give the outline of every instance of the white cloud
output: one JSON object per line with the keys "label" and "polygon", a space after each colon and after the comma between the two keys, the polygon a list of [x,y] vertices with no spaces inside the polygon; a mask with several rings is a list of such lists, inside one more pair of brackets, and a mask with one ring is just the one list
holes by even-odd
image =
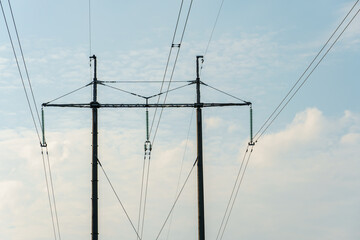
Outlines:
{"label": "white cloud", "polygon": [[[290,239],[296,234],[302,239],[356,239],[357,230],[355,224],[360,217],[354,209],[359,209],[359,195],[352,189],[358,189],[359,181],[358,168],[360,119],[357,113],[346,111],[342,118],[333,119],[326,116],[318,109],[312,108],[298,114],[286,128],[264,136],[256,147],[224,239],[231,239],[240,235],[245,238],[262,239]],[[2,158],[0,186],[3,190],[0,206],[1,239],[50,239],[52,233],[40,152],[36,138],[32,132],[22,129],[0,131],[0,150]],[[294,69],[313,55],[314,43],[280,45],[277,33],[261,34],[244,34],[238,39],[224,38],[213,41],[205,61],[203,75],[205,81],[222,81],[222,89],[245,98],[258,96],[288,83],[286,77],[273,81],[277,73]],[[90,221],[90,133],[74,114],[59,115],[66,123],[63,131],[51,131],[47,133],[60,220],[64,239],[77,239],[89,237]],[[115,128],[111,125],[100,131],[100,159],[112,180],[132,219],[136,222],[142,162],[144,131],[137,128],[131,130],[126,123],[127,129]],[[147,225],[145,232],[148,237],[155,236],[173,201],[185,143],[180,127],[173,133],[173,125],[162,128],[152,153]],[[57,93],[64,93],[91,81],[88,65],[88,57],[84,48],[70,49],[45,49],[50,44],[39,41],[40,46],[34,46],[34,53],[28,62],[35,89],[42,93],[42,102],[53,98],[53,88]],[[206,182],[207,229],[209,238],[214,237],[237,171],[237,165],[242,157],[243,149],[239,149],[238,136],[232,136],[229,144],[221,134],[207,135],[211,148],[206,150],[205,178]],[[116,51],[99,56],[99,77],[103,80],[131,80],[161,80],[168,47],[132,51]],[[110,239],[120,237],[128,239],[135,236],[100,170],[101,236]],[[175,239],[196,239],[196,184],[194,171],[176,210],[171,236]],[[204,45],[188,41],[183,44],[184,49],[193,49],[187,52],[182,50],[174,80],[182,80],[194,77],[194,57]],[[225,116],[204,118],[206,130],[221,131],[220,125],[226,123],[228,133],[246,128],[230,121]],[[0,73],[19,87],[16,69],[10,70],[11,60],[0,58],[0,67],[9,71]],[[195,158],[195,142],[190,140],[188,158],[185,159],[181,183],[191,167]],[[356,41],[358,24],[354,22],[346,35],[351,40]],[[123,120],[123,115],[113,115],[102,119],[105,123]],[[147,94],[158,90],[158,85],[154,87],[138,87]],[[116,94],[102,94],[101,99],[112,99]],[[240,152],[237,161],[233,160],[235,152]],[[89,90],[81,97],[88,100]],[[6,49],[1,45],[0,52]],[[75,122],[77,127],[69,126]]]}
{"label": "white cloud", "polygon": [[[360,156],[357,146],[360,138],[359,130],[356,125],[360,119],[358,114],[346,111],[342,117],[334,119],[325,116],[316,107],[297,114],[293,121],[284,129],[264,136],[255,148],[224,239],[228,239],[236,235],[260,237],[266,235],[270,239],[276,239],[295,234],[304,239],[331,239],[328,234],[332,232],[336,237],[346,236],[350,239],[356,239],[355,221],[359,217],[354,209],[359,209],[359,194],[352,190],[359,188],[358,162],[356,156]],[[15,240],[22,239],[26,235],[28,239],[50,238],[52,233],[41,159],[34,135],[27,131],[1,130],[1,150],[3,159],[7,159],[0,169],[2,173],[0,214],[9,218],[2,218],[2,235]],[[90,133],[88,128],[61,132],[48,132],[48,141],[59,214],[63,236],[70,240],[89,236],[90,196]],[[100,159],[133,221],[136,222],[142,162],[143,138],[143,130],[108,129],[100,131]],[[165,218],[174,198],[185,144],[184,139],[165,141],[159,139],[152,153],[147,218],[145,232],[146,236],[155,236]],[[221,153],[223,164],[219,166],[214,160],[220,156],[207,153],[205,168],[208,237],[215,235],[223,213],[238,167],[228,160],[234,158],[227,153]],[[100,185],[101,235],[112,239],[117,236],[134,237],[133,232],[102,174],[99,169]],[[171,236],[178,240],[184,235],[191,239],[195,238],[196,224],[196,171],[194,170],[176,209]],[[189,150],[184,163],[180,186],[193,163],[195,154],[195,143],[191,140],[188,144]],[[305,232],[293,226],[310,230]],[[24,229],[16,234],[14,229]],[[24,146],[18,151],[19,144]],[[254,233],[255,228],[261,229]],[[312,228],[315,223],[318,227]]]}
{"label": "white cloud", "polygon": [[344,135],[341,139],[341,143],[344,144],[358,145],[360,140],[360,134],[358,133],[351,133]]}
{"label": "white cloud", "polygon": [[217,128],[221,125],[222,121],[222,119],[218,117],[210,117],[205,119],[205,123],[206,129],[210,129]]}
{"label": "white cloud", "polygon": [[[345,236],[349,239],[356,239],[358,233],[354,224],[349,224],[348,218],[354,221],[360,216],[352,210],[360,208],[359,204],[355,202],[360,199],[360,195],[352,190],[358,187],[360,177],[356,170],[360,165],[356,159],[360,154],[359,150],[353,145],[342,145],[348,140],[357,139],[359,132],[351,130],[355,121],[350,124],[342,124],[345,117],[334,119],[325,117],[319,110],[312,108],[296,115],[293,121],[285,129],[278,132],[266,135],[255,148],[243,189],[239,202],[247,205],[239,208],[246,212],[253,210],[254,214],[249,216],[248,220],[260,228],[262,233],[267,235],[269,239],[276,239],[288,236],[295,232],[298,237],[304,239],[335,239],[340,236]],[[255,195],[259,198],[251,203],[247,195]],[[308,230],[304,233],[297,232],[295,225]],[[347,111],[344,116],[354,115],[353,121],[356,116]],[[311,229],[315,223],[317,228]],[[329,234],[330,229],[334,235]],[[240,219],[244,218],[239,215]]]}

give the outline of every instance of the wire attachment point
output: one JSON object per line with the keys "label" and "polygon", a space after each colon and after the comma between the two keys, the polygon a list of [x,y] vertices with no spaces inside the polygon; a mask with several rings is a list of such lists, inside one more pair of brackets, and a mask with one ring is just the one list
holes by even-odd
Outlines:
{"label": "wire attachment point", "polygon": [[150,141],[148,140],[146,141],[145,141],[144,145],[145,155],[150,155],[150,153],[152,150],[152,145]]}

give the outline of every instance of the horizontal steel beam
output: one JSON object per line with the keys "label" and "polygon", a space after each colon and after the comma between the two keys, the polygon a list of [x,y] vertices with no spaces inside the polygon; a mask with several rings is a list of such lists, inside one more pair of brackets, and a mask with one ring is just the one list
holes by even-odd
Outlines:
{"label": "horizontal steel beam", "polygon": [[215,107],[236,106],[247,106],[252,104],[250,102],[240,103],[199,103],[201,104],[193,103],[176,103],[170,104],[172,103],[164,104],[105,104],[95,103],[91,102],[93,103],[81,104],[82,103],[76,104],[49,104],[45,103],[41,106],[48,107],[63,107],[84,108],[193,108],[202,107],[200,108],[209,107]]}

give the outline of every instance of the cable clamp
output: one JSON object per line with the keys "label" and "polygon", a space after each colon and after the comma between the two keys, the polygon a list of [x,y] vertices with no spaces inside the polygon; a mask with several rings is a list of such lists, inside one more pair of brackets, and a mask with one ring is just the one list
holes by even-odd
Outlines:
{"label": "cable clamp", "polygon": [[172,44],[171,48],[172,47],[176,47],[180,48],[181,46],[181,44]]}

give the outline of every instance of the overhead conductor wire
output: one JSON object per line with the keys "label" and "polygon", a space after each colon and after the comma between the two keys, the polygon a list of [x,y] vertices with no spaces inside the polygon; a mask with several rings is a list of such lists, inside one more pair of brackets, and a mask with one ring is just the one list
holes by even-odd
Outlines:
{"label": "overhead conductor wire", "polygon": [[[143,164],[142,171],[141,185],[140,192],[139,206],[138,217],[137,230],[139,233],[140,226],[142,209],[143,203],[142,204],[143,197],[143,193],[144,177],[145,173],[146,157],[148,155],[144,154]],[[136,238],[139,239],[139,236]]]}
{"label": "overhead conductor wire", "polygon": [[[205,58],[207,54],[209,47],[213,38],[213,35],[215,31],[216,25],[217,27],[218,20],[220,16],[221,12],[224,2],[224,0],[222,0],[217,13],[216,18],[213,25],[209,39],[204,53],[203,56]],[[200,74],[201,74],[203,67],[203,62],[202,65],[200,69]]]}
{"label": "overhead conductor wire", "polygon": [[222,0],[217,14],[213,27],[211,32],[210,37],[207,44],[205,51],[203,56],[205,57],[208,51],[210,44],[212,40],[215,29],[217,25],[218,20],[223,6],[224,0]]}
{"label": "overhead conductor wire", "polygon": [[263,124],[254,136],[257,142],[262,135],[263,135],[278,116],[288,104],[300,89],[305,83],[313,72],[318,66],[332,48],[348,27],[352,22],[357,15],[359,13],[360,9],[358,10],[348,23],[335,40],[330,46],[324,54],[306,77],[297,88],[294,93],[293,91],[300,81],[303,78],[326,47],[333,38],[336,33],[343,24],[359,1],[357,0],[355,3],[332,34],[308,66],[295,83],[271,114]]}
{"label": "overhead conductor wire", "polygon": [[[298,80],[287,94],[280,103],[274,111],[265,122],[255,136],[257,136],[260,132],[260,135],[256,138],[255,142],[257,142],[276,119],[283,110],[293,98],[300,89],[305,83],[314,71],[322,61],[345,31],[359,13],[360,9],[358,9],[354,15],[346,25],[330,46],[323,55],[310,72],[292,94],[291,93],[295,88],[302,78],[305,75],[312,65],[334,36],[338,30],[343,24],[353,10],[356,5],[360,0],[357,0],[333,33],[318,53]],[[251,151],[249,155],[244,169],[237,187],[237,189],[232,201],[231,200],[234,190],[239,178],[239,172],[236,180],[234,186],[231,196],[226,209],[225,214],[222,220],[220,228],[216,239],[220,239],[221,240],[224,234],[232,209],[245,173],[254,146],[253,145]],[[225,221],[226,212],[229,212]],[[285,101],[288,96],[291,96],[286,102]],[[281,108],[277,113],[277,111],[281,106]],[[283,106],[281,105],[285,102],[285,104]],[[274,116],[275,112],[277,114]],[[242,168],[242,163],[240,169]],[[230,210],[228,210],[230,205]]]}
{"label": "overhead conductor wire", "polygon": [[[48,164],[49,178],[47,172],[46,165],[43,153],[43,144],[41,140],[34,114],[32,108],[34,107],[36,112],[40,127],[42,126],[40,119],[39,113],[36,107],[36,102],[28,71],[22,47],[15,20],[13,12],[11,5],[10,0],[8,0],[9,7],[17,39],[18,44],[22,58],[22,61],[24,66],[31,95],[34,106],[32,107],[27,91],[17,56],[16,52],[7,21],[4,9],[1,0],[0,3],[5,23],[15,59],[22,84],[26,98],[31,115],[37,136],[41,146],[41,151],[43,163],[45,177],[47,189],[49,203],[53,228],[55,240],[57,239],[56,231],[55,226],[55,220],[56,220],[57,229],[59,240],[61,240],[60,230],[58,218],[57,214],[55,196],[52,178],[51,171],[50,163],[48,157]],[[52,201],[50,195],[50,191],[48,178],[50,179],[50,183],[52,192]],[[53,206],[54,204],[55,219],[53,213]],[[48,149],[47,152],[48,155]]]}
{"label": "overhead conductor wire", "polygon": [[[160,92],[162,92],[163,86],[164,85],[167,72],[169,65],[172,52],[172,51],[174,44],[175,38],[177,31],[180,18],[183,6],[184,0],[182,0],[181,3],[179,10],[177,19],[176,24],[173,35],[172,41],[169,52],[166,65],[165,68],[161,85],[159,93]],[[151,125],[150,130],[150,134],[152,131],[153,125],[155,121],[155,118],[157,114],[157,109],[156,107],[155,111]],[[157,105],[160,101],[160,97],[159,95],[157,102]]]}
{"label": "overhead conductor wire", "polygon": [[[144,203],[142,215],[141,232],[141,237],[143,237],[144,225],[145,221],[146,207],[147,200],[148,186],[149,180],[150,168],[151,156],[149,153],[148,158],[148,165],[146,174],[146,178],[144,194]],[[146,152],[145,154],[145,160],[146,158]]]}
{"label": "overhead conductor wire", "polygon": [[40,143],[41,143],[41,139],[39,133],[32,107],[30,101],[26,88],[22,73],[17,56],[14,45],[11,35],[6,17],[2,3],[2,1],[0,0],[0,3],[4,19],[8,34],[12,48],[13,52],[16,62],[18,70],[22,84],[26,98],[31,115],[36,132]]}
{"label": "overhead conductor wire", "polygon": [[[91,0],[88,0],[88,28],[89,46],[89,56],[92,56],[92,23],[91,4]],[[92,80],[92,58],[89,58],[89,78],[91,82]],[[93,96],[93,92],[94,91],[90,90],[91,98],[92,100]]]}
{"label": "overhead conductor wire", "polygon": [[194,168],[195,167],[198,160],[197,157],[194,163],[185,180],[172,206],[161,228],[156,238],[156,240],[158,240],[168,220],[174,209],[181,194],[184,189],[189,178]]}
{"label": "overhead conductor wire", "polygon": [[132,221],[124,206],[119,197],[115,189],[106,172],[99,159],[97,159],[98,161],[98,163],[102,170],[112,190],[116,197],[124,212],[128,220],[132,227],[138,238],[139,239],[141,240],[141,238]]}
{"label": "overhead conductor wire", "polygon": [[57,227],[58,231],[59,240],[61,240],[61,236],[59,222],[57,209],[56,202],[54,186],[53,181],[51,170],[50,160],[49,155],[49,151],[47,145],[46,146],[46,152],[48,168],[50,183],[52,194],[52,198],[54,206],[54,210],[56,222]]}
{"label": "overhead conductor wire", "polygon": [[[228,223],[236,199],[241,185],[243,181],[244,176],[247,169],[248,163],[249,163],[254,146],[251,146],[251,149],[246,161],[243,172],[242,171],[241,178],[239,179],[240,172],[241,174],[241,170],[243,163],[243,162],[246,156],[246,153],[244,156],[240,169],[238,173],[237,180],[239,180],[237,186],[237,188],[235,182],[233,190],[234,192],[235,186],[236,188],[236,190],[235,194],[233,197],[233,199],[229,210],[224,224],[223,223],[223,228],[221,233],[220,238],[217,237],[216,239],[222,239]],[[248,148],[246,151],[247,154],[248,150]],[[228,204],[227,208],[227,210],[229,206]],[[220,229],[221,229],[220,227],[219,231],[220,233]],[[232,193],[233,195],[233,191]],[[229,202],[230,204],[230,201]],[[219,233],[218,234],[219,236]]]}
{"label": "overhead conductor wire", "polygon": [[220,227],[217,234],[216,240],[218,240],[223,227],[224,221],[228,213],[229,207],[230,206],[233,199],[233,197],[236,187],[237,186],[239,177],[243,167],[243,164],[248,153],[248,150],[249,146],[247,147],[242,160],[241,163],[236,179],[230,196],[225,212],[221,222]]}
{"label": "overhead conductor wire", "polygon": [[27,79],[33,102],[36,112],[39,123],[40,126],[41,124],[39,113],[37,107],[36,109],[37,104],[36,103],[34,94],[28,71],[27,65],[26,64],[22,47],[19,36],[16,24],[14,17],[13,11],[11,5],[10,0],[8,0],[9,7],[13,23],[17,39],[19,47],[21,53],[22,61],[24,66]]}
{"label": "overhead conductor wire", "polygon": [[[191,0],[188,10],[185,22],[181,36],[179,44],[177,46],[177,51],[174,62],[170,77],[170,79],[168,84],[167,91],[169,90],[171,83],[175,70],[182,43],[185,33],[187,26],[188,21],[190,14],[192,8],[193,0]],[[178,16],[176,26],[173,37],[172,44],[170,50],[169,55],[164,74],[163,78],[163,82],[166,81],[165,80],[172,49],[174,47],[174,43],[177,30],[180,17],[183,5],[183,0],[182,0],[181,5]],[[162,115],[163,111],[163,107],[160,112],[160,115],[158,119],[152,142],[154,144],[156,136],[158,130]],[[150,130],[150,134],[152,132],[155,119],[157,111],[157,108],[155,108],[155,111]],[[165,103],[167,99],[168,93],[166,93],[164,99],[163,103],[165,104]],[[157,102],[158,104],[160,101],[160,97],[159,95]],[[162,84],[160,90],[162,93],[163,83]]]}
{"label": "overhead conductor wire", "polygon": [[52,220],[53,231],[54,235],[54,239],[56,240],[57,238],[56,230],[55,225],[53,210],[51,197],[50,196],[49,183],[47,173],[45,158],[43,152],[43,148],[41,148],[42,159],[43,163],[43,167],[45,175],[45,178],[47,190],[48,199],[50,207],[51,216]]}
{"label": "overhead conductor wire", "polygon": [[91,14],[91,0],[89,0],[88,3],[88,21],[89,25],[88,27],[89,35],[89,56],[93,55],[92,54],[92,29]]}
{"label": "overhead conductor wire", "polygon": [[[195,110],[195,108],[192,109],[192,110],[190,119],[188,128],[186,141],[185,146],[181,163],[180,171],[179,173],[177,185],[175,193],[175,200],[176,200],[180,183],[181,178],[186,154],[188,146],[189,137],[192,123],[193,117]],[[174,212],[172,212],[170,219],[169,225],[167,233],[166,239],[169,239],[170,232],[174,215]]]}
{"label": "overhead conductor wire", "polygon": [[[171,83],[175,70],[181,46],[184,36],[188,21],[192,6],[193,0],[191,0],[182,32],[179,44],[175,44],[175,39],[177,31],[182,10],[184,1],[182,0],[181,3],[178,15],[174,32],[170,49],[168,56],[166,65],[161,85],[159,93],[163,92],[163,88],[167,74],[173,47],[177,47],[177,50],[170,77],[163,103],[165,104],[170,88]],[[146,173],[147,172],[145,188],[144,199],[144,203],[142,221],[142,226],[141,234],[142,234],[144,226],[146,209],[147,193],[149,179],[150,167],[150,158],[149,156]],[[163,111],[163,109],[161,109],[159,117],[157,122],[155,131],[153,135],[152,141],[152,147],[154,144],[161,119]],[[150,135],[152,132],[158,108],[155,108],[155,113],[154,113],[150,129]],[[160,101],[161,94],[158,94],[157,105]]]}

